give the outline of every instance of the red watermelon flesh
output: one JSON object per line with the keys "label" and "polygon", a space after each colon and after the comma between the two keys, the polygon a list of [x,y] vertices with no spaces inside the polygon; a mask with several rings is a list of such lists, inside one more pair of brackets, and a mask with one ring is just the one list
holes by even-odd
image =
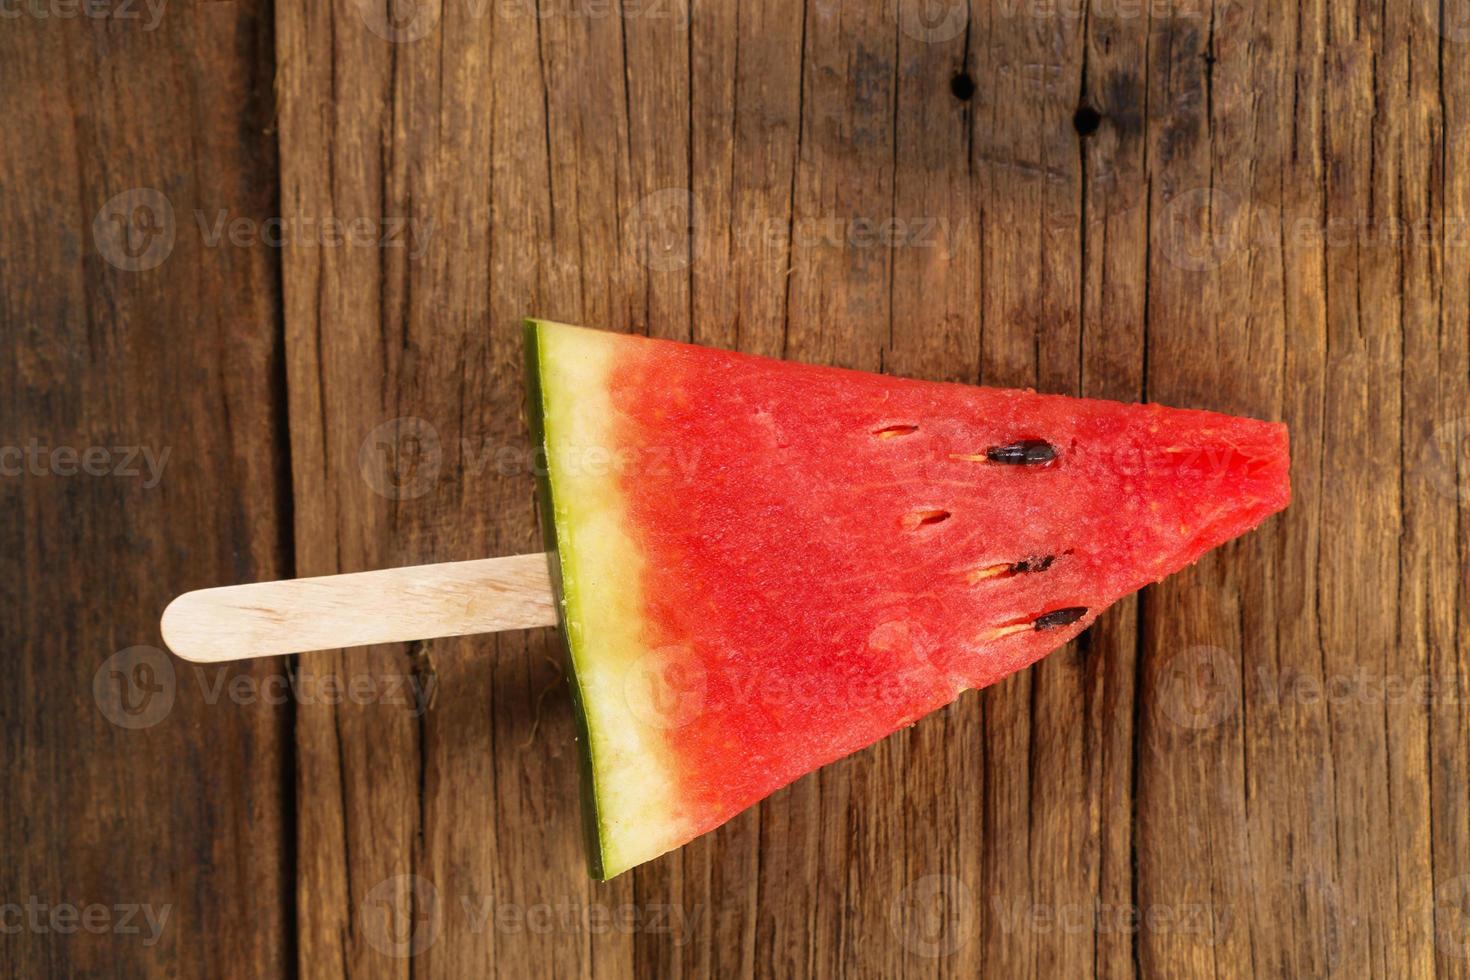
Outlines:
{"label": "red watermelon flesh", "polygon": [[1193,562],[1206,551],[1256,526],[1289,501],[1287,432],[1282,425],[1212,413],[891,378],[531,321],[532,417],[549,462],[542,500],[552,536],[583,741],[593,873],[607,878],[706,832],[791,781],[1033,662],[1077,635],[1110,603]]}

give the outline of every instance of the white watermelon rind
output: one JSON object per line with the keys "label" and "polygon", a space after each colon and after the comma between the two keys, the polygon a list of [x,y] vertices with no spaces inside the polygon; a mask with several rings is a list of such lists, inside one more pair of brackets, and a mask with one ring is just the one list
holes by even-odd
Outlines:
{"label": "white watermelon rind", "polygon": [[692,834],[679,817],[676,777],[665,731],[641,718],[629,699],[628,672],[646,668],[652,655],[642,637],[641,551],[626,531],[624,489],[612,468],[587,464],[616,450],[607,380],[616,355],[618,335],[534,319],[525,320],[529,427],[538,456],[538,510],[548,554],[578,729],[583,817],[590,875],[603,881],[684,843]]}

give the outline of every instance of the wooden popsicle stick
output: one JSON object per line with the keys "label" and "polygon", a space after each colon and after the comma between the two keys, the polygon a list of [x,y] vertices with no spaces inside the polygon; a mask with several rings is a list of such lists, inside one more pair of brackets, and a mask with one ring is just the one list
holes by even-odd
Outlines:
{"label": "wooden popsicle stick", "polygon": [[546,553],[504,557],[213,588],[186,593],[173,600],[163,613],[161,625],[164,641],[179,657],[196,662],[220,662],[320,650],[556,625],[557,618]]}

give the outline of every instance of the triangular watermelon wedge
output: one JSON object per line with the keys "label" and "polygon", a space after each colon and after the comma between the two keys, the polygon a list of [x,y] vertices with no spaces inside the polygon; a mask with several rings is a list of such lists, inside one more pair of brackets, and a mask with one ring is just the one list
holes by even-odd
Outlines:
{"label": "triangular watermelon wedge", "polygon": [[687,345],[528,320],[530,420],[547,465],[540,495],[578,715],[592,875],[607,879],[701,835],[807,772],[856,751],[972,690],[994,683],[1077,636],[1108,604],[1197,560],[1204,552],[1260,524],[1289,501],[1287,432],[1283,425],[1208,413],[912,380],[778,361]]}

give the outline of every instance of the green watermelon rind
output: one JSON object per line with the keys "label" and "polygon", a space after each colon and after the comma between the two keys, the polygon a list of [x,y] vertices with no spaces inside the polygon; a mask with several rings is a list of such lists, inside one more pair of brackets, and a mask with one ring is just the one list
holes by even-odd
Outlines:
{"label": "green watermelon rind", "polygon": [[607,880],[601,831],[602,821],[598,810],[592,740],[582,687],[577,674],[567,621],[568,607],[576,601],[576,583],[565,576],[558,542],[542,383],[540,321],[528,317],[523,321],[526,363],[527,417],[533,447],[539,461],[535,466],[537,510],[548,561],[550,577],[557,606],[559,631],[568,672],[577,731],[582,819],[589,873],[596,880]]}

